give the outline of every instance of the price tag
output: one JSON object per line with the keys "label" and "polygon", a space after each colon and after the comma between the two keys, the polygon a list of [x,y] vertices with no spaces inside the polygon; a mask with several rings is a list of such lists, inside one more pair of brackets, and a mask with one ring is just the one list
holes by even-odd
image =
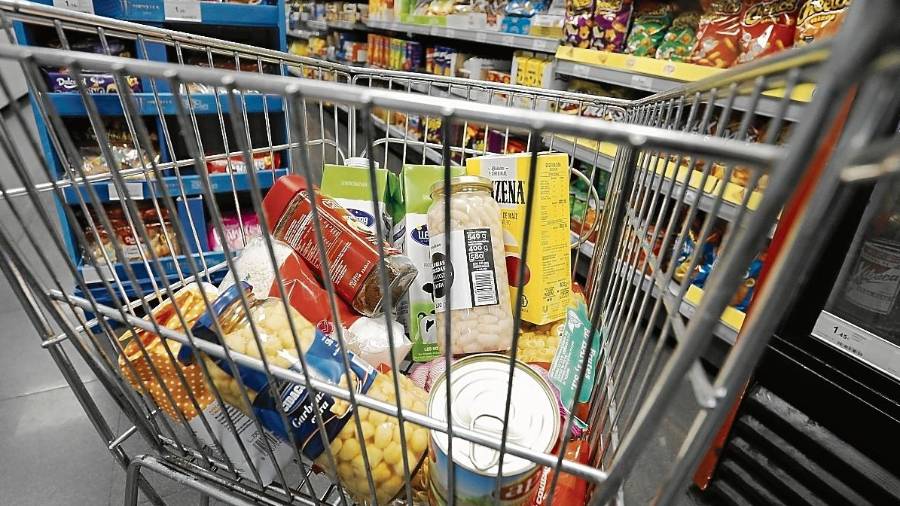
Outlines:
{"label": "price tag", "polygon": [[89,14],[94,14],[92,0],[53,0],[53,6],[59,8],[77,11]]}
{"label": "price tag", "polygon": [[487,33],[483,32],[477,32],[475,38],[477,42],[483,43],[487,41]]}
{"label": "price tag", "polygon": [[511,35],[506,35],[502,37],[501,41],[502,45],[513,47],[515,46],[515,37]]}
{"label": "price tag", "polygon": [[816,337],[894,377],[900,380],[900,347],[893,344],[857,326],[827,312],[822,311],[817,320],[812,333]]}
{"label": "price tag", "polygon": [[650,90],[652,90],[652,78],[646,76],[636,75],[631,75],[631,81],[632,85]]}
{"label": "price tag", "polygon": [[164,0],[164,15],[166,20],[195,22],[201,22],[201,6],[199,0]]}
{"label": "price tag", "polygon": [[547,51],[551,50],[551,46],[553,41],[544,39],[537,38],[539,39],[534,39],[532,46],[532,49],[536,51]]}
{"label": "price tag", "polygon": [[456,38],[456,33],[454,29],[448,29],[450,28],[446,29],[445,34],[444,36],[447,38]]}
{"label": "price tag", "polygon": [[587,77],[590,75],[591,69],[589,66],[579,64],[575,64],[573,67],[573,73],[579,76],[583,77]]}
{"label": "price tag", "polygon": [[[144,198],[143,191],[143,183],[137,182],[124,182],[124,188],[128,197],[132,200],[139,200]],[[108,186],[109,199],[112,201],[122,200],[114,183],[109,183]]]}

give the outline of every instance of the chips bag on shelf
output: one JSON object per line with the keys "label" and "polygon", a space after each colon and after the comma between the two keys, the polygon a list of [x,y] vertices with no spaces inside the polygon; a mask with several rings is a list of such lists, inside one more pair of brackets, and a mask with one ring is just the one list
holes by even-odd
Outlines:
{"label": "chips bag on shelf", "polygon": [[662,5],[651,2],[642,4],[633,22],[630,34],[628,35],[625,52],[638,56],[654,56],[667,31],[673,20],[673,7],[667,3]]}
{"label": "chips bag on shelf", "polygon": [[741,5],[740,0],[703,0],[701,4],[704,10],[698,25],[697,40],[690,59],[691,63],[707,66],[726,68],[732,66],[736,61],[740,53],[739,41],[741,34]]}
{"label": "chips bag on shelf", "polygon": [[593,16],[589,11],[581,13],[567,14],[564,21],[563,32],[564,44],[568,46],[579,48],[590,48],[592,44]]}
{"label": "chips bag on shelf", "polygon": [[839,27],[852,0],[805,0],[798,11],[797,22],[794,40],[795,45],[808,44],[818,39],[833,34]]}
{"label": "chips bag on shelf", "polygon": [[596,0],[594,10],[591,47],[595,49],[615,52],[619,52],[624,48],[633,6],[631,0]]}
{"label": "chips bag on shelf", "polygon": [[688,11],[680,14],[674,19],[671,26],[659,44],[655,56],[658,59],[676,61],[686,61],[690,56],[696,42],[697,29],[699,22],[700,14],[695,11]]}
{"label": "chips bag on shelf", "polygon": [[740,54],[738,63],[748,62],[780,51],[793,45],[795,33],[800,0],[776,0],[762,1],[744,0],[744,6],[741,19]]}

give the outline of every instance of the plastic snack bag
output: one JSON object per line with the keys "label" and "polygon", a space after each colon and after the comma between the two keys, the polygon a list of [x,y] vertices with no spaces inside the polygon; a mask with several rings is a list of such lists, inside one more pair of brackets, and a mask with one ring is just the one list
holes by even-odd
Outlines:
{"label": "plastic snack bag", "polygon": [[657,48],[662,41],[673,19],[671,5],[657,5],[650,3],[643,4],[633,22],[630,34],[628,35],[625,52],[638,56],[654,56]]}
{"label": "plastic snack bag", "polygon": [[699,24],[700,14],[695,11],[688,11],[680,14],[674,19],[670,28],[657,49],[655,57],[659,59],[674,61],[686,61],[690,56],[696,42],[697,29]]}
{"label": "plastic snack bag", "polygon": [[591,47],[601,50],[619,52],[623,49],[632,12],[632,0],[597,0],[595,4],[592,32],[592,40]]}
{"label": "plastic snack bag", "polygon": [[806,0],[799,9],[794,40],[795,45],[808,44],[818,39],[828,35],[839,27],[852,0]]}
{"label": "plastic snack bag", "polygon": [[742,14],[740,43],[741,53],[738,59],[738,63],[745,63],[780,51],[793,45],[795,33],[800,0],[771,0],[763,2],[745,0]]}
{"label": "plastic snack bag", "polygon": [[732,66],[736,61],[740,53],[739,41],[741,34],[741,5],[740,0],[706,0],[702,2],[703,12],[699,24],[697,34],[697,42],[691,55],[690,62],[696,64],[724,68]]}

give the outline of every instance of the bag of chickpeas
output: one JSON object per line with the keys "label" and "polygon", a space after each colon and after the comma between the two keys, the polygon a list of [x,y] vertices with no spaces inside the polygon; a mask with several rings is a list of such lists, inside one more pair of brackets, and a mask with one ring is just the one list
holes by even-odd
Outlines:
{"label": "bag of chickpeas", "polygon": [[[263,426],[285,441],[293,439],[301,453],[338,480],[354,499],[362,503],[369,503],[372,496],[366,471],[371,472],[377,502],[383,505],[404,492],[406,469],[410,472],[412,491],[423,495],[425,487],[420,470],[427,450],[428,430],[420,426],[404,422],[402,436],[398,418],[367,408],[354,409],[349,402],[318,391],[315,400],[305,386],[276,378],[263,371],[233,362],[235,353],[266,361],[270,367],[279,367],[303,373],[296,349],[301,348],[311,376],[344,387],[350,386],[357,395],[362,394],[383,402],[396,405],[393,371],[380,372],[348,351],[349,375],[338,342],[324,334],[291,307],[278,298],[255,299],[250,284],[243,282],[226,289],[213,304],[215,314],[207,313],[199,319],[192,331],[196,337],[221,345],[230,351],[231,357],[215,357],[183,346],[178,359],[187,364],[198,358],[207,361],[212,381],[226,402],[259,419]],[[398,374],[401,408],[425,414],[426,393],[406,377]],[[316,399],[326,435],[322,435],[315,412]],[[332,454],[337,468],[332,467],[328,452]],[[360,422],[360,432],[354,419],[357,414]],[[245,311],[241,293],[250,310]],[[283,423],[282,413],[287,420],[288,427]],[[403,456],[404,447],[406,451],[406,468]]]}

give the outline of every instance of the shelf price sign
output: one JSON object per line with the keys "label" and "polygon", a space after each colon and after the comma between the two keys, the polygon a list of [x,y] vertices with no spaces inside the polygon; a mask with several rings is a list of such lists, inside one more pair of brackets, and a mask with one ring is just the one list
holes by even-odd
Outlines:
{"label": "shelf price sign", "polygon": [[819,316],[812,333],[817,338],[900,380],[900,347],[868,331],[827,312],[823,311]]}
{"label": "shelf price sign", "polygon": [[176,21],[201,22],[201,6],[199,0],[164,0],[164,15],[166,20]]}
{"label": "shelf price sign", "polygon": [[53,6],[59,8],[77,11],[89,14],[94,14],[92,0],[53,0]]}

